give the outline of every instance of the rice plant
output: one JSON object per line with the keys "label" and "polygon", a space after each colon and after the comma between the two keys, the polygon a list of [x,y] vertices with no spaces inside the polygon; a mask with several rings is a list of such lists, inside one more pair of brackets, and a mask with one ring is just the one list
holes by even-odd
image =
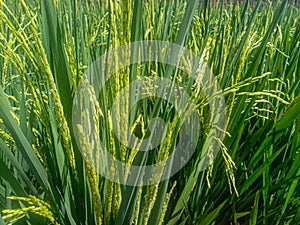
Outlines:
{"label": "rice plant", "polygon": [[[300,62],[300,11],[298,1],[209,1],[163,0],[159,1],[129,0],[116,1],[110,0],[24,0],[16,1],[0,0],[0,224],[140,224],[194,224],[199,225],[216,224],[300,224],[300,153],[300,116]],[[149,43],[153,40],[170,43],[198,56],[205,62],[219,87],[210,97],[205,94],[212,88],[209,84],[201,84],[188,71],[159,61],[133,63],[118,70],[105,82],[102,90],[98,91],[91,84],[90,69],[100,57],[111,51],[127,44],[142,41]],[[186,164],[171,177],[141,185],[143,177],[153,178],[142,170],[137,170],[138,174],[118,173],[116,168],[108,166],[101,153],[104,147],[112,157],[131,166],[146,166],[164,162],[175,150],[183,133],[195,140],[195,150]],[[215,109],[212,104],[220,95],[224,97],[224,119],[224,127],[215,128],[223,137],[209,133],[215,122],[210,113]],[[117,68],[121,60],[144,56],[125,52],[100,67],[107,74]],[[181,109],[188,105],[183,93],[188,93],[199,120],[196,127],[195,121],[177,111],[176,104]],[[188,54],[186,58],[174,58],[174,62],[189,68],[191,62]],[[151,171],[159,180],[173,168],[166,167],[161,172]],[[169,79],[158,92],[159,98],[149,95],[165,79]],[[116,175],[120,182],[109,179],[99,172],[104,168],[113,179]],[[140,140],[149,140],[150,151],[140,151],[144,146]],[[159,125],[162,120],[165,125],[162,130],[152,128],[154,123]],[[172,106],[169,102],[173,93],[177,94]],[[135,82],[145,85],[135,91]],[[126,139],[128,134],[134,134],[135,139]],[[161,47],[162,54],[169,49]],[[152,138],[153,130],[159,134]],[[200,133],[195,139],[193,132]],[[162,139],[157,144],[156,136]],[[212,143],[218,143],[215,150]],[[183,148],[191,147],[183,144]]]}

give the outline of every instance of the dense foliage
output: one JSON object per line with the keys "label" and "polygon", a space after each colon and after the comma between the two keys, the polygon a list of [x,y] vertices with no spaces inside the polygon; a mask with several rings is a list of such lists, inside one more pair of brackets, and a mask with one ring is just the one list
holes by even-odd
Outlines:
{"label": "dense foliage", "polygon": [[[0,210],[0,224],[85,224],[194,224],[199,225],[218,224],[300,224],[300,156],[299,152],[300,144],[300,10],[294,2],[284,1],[207,1],[163,0],[159,1],[125,0],[121,1],[97,0],[22,0],[18,1],[0,0]],[[203,171],[198,168],[210,124],[210,109],[197,83],[189,84],[187,74],[180,71],[176,73],[166,65],[159,63],[147,63],[122,69],[107,83],[107,89],[97,97],[98,101],[92,107],[102,109],[87,111],[97,122],[95,128],[99,134],[94,140],[101,140],[109,145],[111,153],[128,163],[152,163],[162,159],[172,151],[172,144],[161,145],[147,155],[129,151],[116,139],[111,122],[110,107],[117,92],[133,80],[149,76],[167,76],[169,71],[174,72],[174,81],[187,90],[197,105],[202,130],[195,153],[187,165],[171,178],[156,184],[138,187],[122,185],[101,177],[86,161],[76,142],[72,122],[72,111],[73,99],[79,83],[89,65],[108,50],[138,40],[159,40],[172,42],[185,47],[204,58],[217,79],[225,97],[227,118],[225,136],[216,159]],[[178,132],[174,113],[165,114],[165,109],[173,110],[171,106],[159,99],[143,99],[134,111],[134,126],[137,136],[145,137],[153,109],[169,124],[167,141],[173,143]]]}

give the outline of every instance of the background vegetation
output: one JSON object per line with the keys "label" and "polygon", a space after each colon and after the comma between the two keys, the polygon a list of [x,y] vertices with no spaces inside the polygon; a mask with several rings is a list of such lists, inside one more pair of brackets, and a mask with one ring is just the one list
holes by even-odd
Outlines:
{"label": "background vegetation", "polygon": [[[300,190],[299,186],[300,170],[300,121],[299,61],[300,27],[300,11],[292,1],[265,2],[231,1],[200,1],[168,0],[154,1],[62,0],[24,0],[16,1],[0,0],[0,207],[1,211],[0,224],[116,224],[291,224],[300,224]],[[107,50],[136,40],[161,40],[177,43],[204,57],[224,92],[227,112],[226,136],[217,157],[207,170],[201,172],[198,167],[209,123],[209,108],[201,96],[196,94],[202,89],[195,84],[189,85],[182,73],[175,74],[176,82],[188,90],[197,105],[203,128],[194,157],[179,173],[162,183],[141,187],[133,187],[117,184],[98,176],[95,170],[86,163],[75,141],[72,124],[72,107],[74,94],[86,68]],[[100,94],[89,112],[99,121],[96,127],[100,135],[95,140],[100,139],[110,146],[109,150],[116,156],[131,163],[139,162],[143,156],[133,154],[132,158],[125,154],[127,149],[118,142],[114,135],[110,122],[109,108],[114,95],[118,90],[139,77],[152,75],[167,76],[168,68],[164,65],[155,63],[139,68],[139,75],[134,75],[138,68],[134,65],[121,71],[108,83],[106,92]],[[162,111],[162,118],[176,127],[175,119],[164,114],[165,103],[148,99],[136,108],[135,126],[139,126],[141,136],[145,136],[153,107],[157,107],[157,114]],[[147,163],[153,163],[172,151],[172,147],[163,145],[147,155]],[[170,143],[180,130],[171,128]],[[103,116],[96,110],[99,105],[102,110]]]}

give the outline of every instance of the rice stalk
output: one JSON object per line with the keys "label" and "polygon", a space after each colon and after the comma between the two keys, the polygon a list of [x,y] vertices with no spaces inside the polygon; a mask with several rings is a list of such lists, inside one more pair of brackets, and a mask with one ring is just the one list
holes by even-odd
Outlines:
{"label": "rice stalk", "polygon": [[8,199],[16,201],[20,201],[25,204],[29,206],[27,207],[23,207],[19,209],[14,209],[2,210],[3,215],[4,213],[3,219],[6,220],[10,220],[9,224],[11,224],[11,225],[15,223],[22,218],[29,212],[40,216],[45,218],[49,220],[49,222],[55,224],[55,225],[59,225],[55,217],[55,214],[52,209],[50,205],[46,202],[37,198],[34,196],[23,197],[13,196],[9,196]]}

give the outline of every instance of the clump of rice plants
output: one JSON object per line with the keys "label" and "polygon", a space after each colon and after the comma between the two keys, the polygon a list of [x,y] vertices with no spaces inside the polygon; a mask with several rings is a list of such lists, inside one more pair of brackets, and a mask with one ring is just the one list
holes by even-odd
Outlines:
{"label": "clump of rice plants", "polygon": [[[209,1],[163,0],[159,1],[125,0],[120,1],[106,0],[24,0],[16,1],[0,0],[0,224],[92,224],[198,224],[300,224],[300,156],[299,152],[300,144],[300,66],[300,11],[298,1]],[[129,170],[119,172],[117,167],[112,167],[102,154],[104,149],[114,158],[130,166],[147,166],[165,162],[175,150],[179,142],[184,150],[190,148],[183,138],[191,138],[195,143],[195,151],[174,175],[170,176],[172,168],[166,167],[160,172],[154,169],[148,174],[139,169],[135,175]],[[93,64],[106,53],[131,43],[142,43],[175,43],[156,49],[142,45],[142,50],[107,56],[105,65]],[[201,76],[193,79],[192,53],[199,56],[208,69],[204,70],[215,78],[203,81]],[[191,55],[168,57],[169,61],[178,67],[162,62],[152,51],[160,52],[162,56],[168,52],[167,46],[176,46]],[[210,103],[219,101],[218,96],[222,96],[224,118],[212,118],[211,113],[216,105]],[[156,61],[138,61],[122,68],[116,69],[122,62],[144,57],[146,50]],[[106,74],[115,71],[109,79],[91,77],[92,65],[96,65]],[[104,86],[99,91],[89,83],[93,79]],[[197,126],[189,116],[190,110],[198,116]],[[224,121],[224,127],[215,127],[214,119]],[[100,171],[105,171],[120,182],[105,177]],[[151,95],[162,82],[163,86],[156,94],[160,97]],[[211,80],[220,87],[212,91]],[[189,108],[187,98],[191,99],[194,109]],[[155,181],[143,184],[143,177]],[[210,132],[212,126],[222,137]],[[186,115],[178,109],[188,109]],[[146,147],[141,140],[149,140]],[[213,142],[218,144],[215,150],[212,146]],[[172,93],[177,97],[171,102]],[[148,146],[150,151],[141,151]],[[188,93],[188,98],[181,93]],[[183,70],[181,66],[191,69]]]}

